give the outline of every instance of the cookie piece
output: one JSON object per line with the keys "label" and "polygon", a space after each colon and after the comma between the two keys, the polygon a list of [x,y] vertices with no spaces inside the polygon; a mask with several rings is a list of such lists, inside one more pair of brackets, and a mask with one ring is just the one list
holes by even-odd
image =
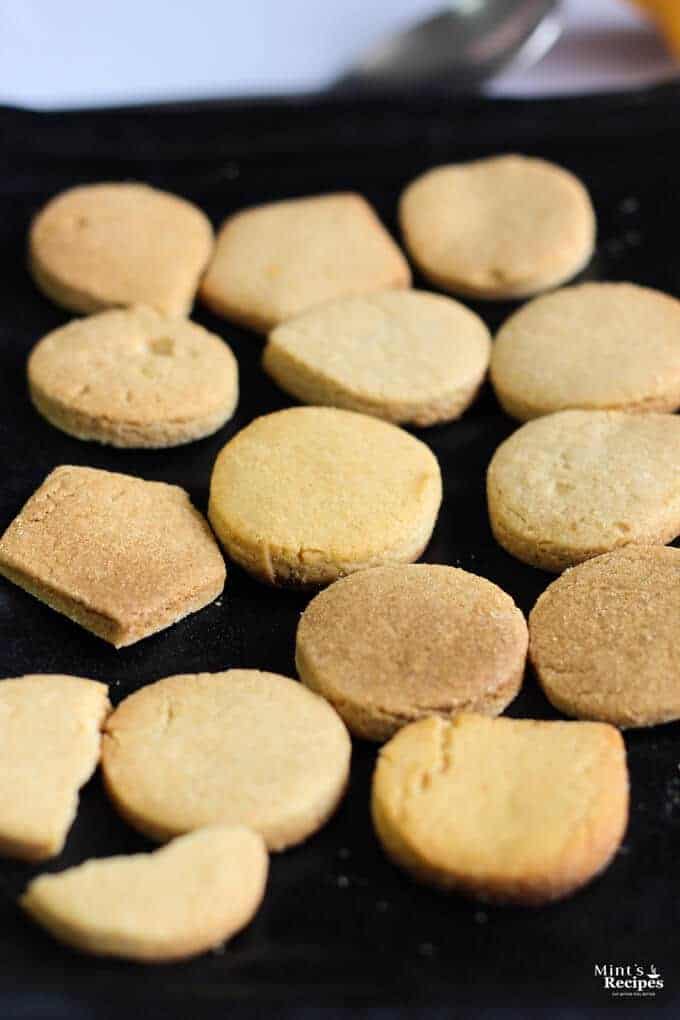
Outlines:
{"label": "cookie piece", "polygon": [[362,412],[397,423],[429,425],[458,418],[474,399],[486,375],[491,348],[488,330],[480,318],[457,302],[440,295],[403,290],[329,302],[277,327],[270,335],[263,357],[263,367],[284,390],[306,403],[336,406]]}
{"label": "cookie piece", "polygon": [[522,298],[556,286],[577,274],[588,262],[594,250],[596,223],[591,201],[583,184],[571,172],[544,160],[516,155],[508,155],[437,167],[416,178],[401,195],[399,215],[407,249],[425,276],[436,285],[451,292],[486,299]]}
{"label": "cookie piece", "polygon": [[449,719],[464,711],[493,715],[500,713],[518,693],[522,681],[528,641],[527,627],[523,615],[506,592],[485,579],[450,566],[425,564],[374,567],[339,581],[315,596],[303,614],[297,631],[296,666],[303,682],[331,702],[356,736],[379,741],[387,740],[402,726],[421,717],[437,714]]}
{"label": "cookie piece", "polygon": [[680,550],[675,548],[630,546],[593,559],[565,572],[542,593],[530,615],[531,660],[544,691],[551,703],[566,715],[609,722],[620,727],[652,726],[680,718],[680,652],[677,641],[677,622],[680,617]]}
{"label": "cookie piece", "polygon": [[538,418],[522,426],[496,449],[487,472],[487,493],[490,522],[496,540],[516,558],[554,573],[620,546],[670,543],[680,532],[680,418],[674,415],[569,410]]}
{"label": "cookie piece", "polygon": [[249,923],[263,900],[269,861],[261,836],[244,827],[210,826],[181,837],[155,852],[93,859],[59,873],[39,876],[31,881],[19,903],[26,912],[58,940],[87,953],[157,963],[190,958],[224,943]]}
{"label": "cookie piece", "polygon": [[275,585],[315,585],[327,583],[346,573],[388,562],[406,562],[417,559],[429,541],[441,502],[442,486],[438,462],[426,445],[395,426],[361,414],[332,408],[305,407],[288,409],[256,419],[225,446],[217,458],[210,482],[209,519],[230,557],[259,579]]}
{"label": "cookie piece", "polygon": [[161,841],[208,824],[243,824],[261,833],[269,848],[276,851],[301,842],[321,827],[336,808],[344,792],[349,773],[350,739],[340,718],[328,704],[295,681],[264,671],[235,669],[224,672],[169,677],[148,686],[126,698],[108,720],[103,740],[102,767],[106,788],[119,812],[130,824],[152,839]]}
{"label": "cookie piece", "polygon": [[29,675],[0,682],[0,853],[33,861],[43,860],[60,854],[77,811],[79,790],[93,774],[99,761],[100,732],[110,707],[106,685],[92,680],[62,675]]}
{"label": "cookie piece", "polygon": [[212,601],[223,589],[226,574],[223,560],[205,519],[192,505],[186,491],[176,486],[86,467],[60,466],[51,472],[0,538],[0,573],[35,597],[116,647],[129,645],[169,626]]}
{"label": "cookie piece", "polygon": [[491,363],[491,381],[501,406],[508,414],[523,421],[567,408],[667,412],[680,407],[680,300],[654,290],[627,283],[591,283],[546,294],[524,306],[505,322],[495,339]]}
{"label": "cookie piece", "polygon": [[372,813],[376,832],[390,858],[421,881],[495,902],[536,905],[569,896],[605,868],[622,842],[628,813],[628,778],[624,745],[619,731],[603,723],[549,722],[464,715],[451,722],[435,717],[416,722],[400,730],[381,751],[373,778]]}
{"label": "cookie piece", "polygon": [[220,228],[214,255],[200,288],[201,299],[217,314],[264,333],[281,322],[325,301],[342,296],[358,295],[385,289],[409,287],[411,279],[408,263],[366,199],[355,193],[339,193],[276,202],[246,209],[228,218]]}
{"label": "cookie piece", "polygon": [[113,182],[79,186],[61,193],[49,201],[32,222],[29,237],[29,263],[36,285],[53,301],[73,311],[87,314],[117,306],[146,304],[169,316],[189,315],[200,277],[212,253],[213,233],[209,220],[196,206],[177,196],[139,183]]}

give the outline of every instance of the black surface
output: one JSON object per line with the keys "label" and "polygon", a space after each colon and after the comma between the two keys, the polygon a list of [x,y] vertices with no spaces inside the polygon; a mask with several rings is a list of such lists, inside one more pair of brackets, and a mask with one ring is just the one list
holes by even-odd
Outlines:
{"label": "black surface", "polygon": [[[40,336],[68,318],[36,291],[24,267],[25,236],[30,217],[52,193],[77,182],[134,177],[185,195],[205,208],[215,222],[245,204],[299,194],[355,187],[368,197],[394,231],[396,197],[408,179],[434,163],[512,149],[554,158],[581,175],[595,197],[601,237],[588,277],[634,280],[680,294],[680,258],[678,249],[680,159],[675,144],[680,102],[670,89],[632,97],[532,103],[468,101],[454,105],[439,103],[268,102],[57,115],[0,110],[0,231],[3,265],[0,323],[0,528],[4,528],[49,470],[61,463],[87,464],[182,484],[204,510],[212,462],[224,442],[254,416],[291,403],[257,368],[262,341],[198,309],[197,319],[229,340],[239,359],[243,394],[236,418],[213,438],[166,452],[119,452],[71,439],[50,427],[30,408],[23,369],[27,352]],[[632,780],[632,816],[624,847],[606,874],[568,902],[537,910],[488,908],[418,887],[384,860],[368,821],[368,787],[376,749],[356,744],[349,795],[334,820],[307,845],[273,858],[266,904],[250,928],[221,953],[158,969],[81,957],[58,945],[22,917],[12,901],[33,871],[20,863],[2,862],[0,875],[0,1011],[3,1016],[117,1016],[141,1002],[168,1015],[194,1016],[238,1002],[446,1004],[470,1015],[468,1006],[574,1007],[613,1003],[593,971],[595,963],[654,963],[667,982],[655,1005],[677,1001],[678,881],[680,877],[680,727],[673,725],[626,736]],[[59,670],[108,680],[115,701],[147,682],[171,673],[250,666],[293,674],[294,631],[305,596],[266,589],[232,567],[222,600],[169,630],[118,653],[3,580],[0,584],[0,676]],[[551,578],[510,558],[491,540],[482,483],[491,452],[514,429],[487,389],[461,422],[419,433],[438,455],[446,484],[443,508],[425,560],[460,565],[502,584],[527,612]],[[94,778],[83,793],[81,807],[63,855],[49,866],[56,870],[91,856],[138,850],[147,844],[118,819]],[[554,717],[530,675],[511,715]],[[480,309],[491,326],[500,323],[510,306],[488,305]],[[620,1006],[650,1009],[650,1000],[623,1001]]]}

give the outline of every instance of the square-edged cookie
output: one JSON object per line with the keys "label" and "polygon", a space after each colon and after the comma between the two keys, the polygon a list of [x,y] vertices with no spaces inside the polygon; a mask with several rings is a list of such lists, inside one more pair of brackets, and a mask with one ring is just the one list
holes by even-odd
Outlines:
{"label": "square-edged cookie", "polygon": [[0,541],[0,573],[31,594],[116,647],[124,647],[165,628],[210,603],[223,589],[226,573],[224,562],[206,520],[192,505],[187,493],[180,487],[87,467],[61,466],[52,471],[9,526]]}

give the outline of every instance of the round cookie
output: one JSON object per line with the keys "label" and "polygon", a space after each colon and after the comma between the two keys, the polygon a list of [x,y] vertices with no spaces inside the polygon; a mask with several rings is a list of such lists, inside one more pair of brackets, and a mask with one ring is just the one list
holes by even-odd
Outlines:
{"label": "round cookie", "polygon": [[680,550],[675,548],[630,546],[593,559],[565,572],[542,593],[530,615],[531,660],[546,695],[552,704],[567,715],[610,722],[621,727],[651,726],[680,718],[680,650],[677,639],[677,623],[680,618]]}
{"label": "round cookie", "polygon": [[344,578],[318,594],[303,613],[297,632],[296,665],[303,683],[330,701],[356,736],[379,741],[386,740],[402,726],[421,717],[436,714],[449,718],[466,710],[494,716],[502,711],[518,693],[523,677],[528,639],[525,619],[510,597],[495,584],[460,569],[443,565],[413,564],[372,568]]}
{"label": "round cookie", "polygon": [[523,298],[556,286],[576,275],[588,262],[594,250],[596,223],[591,201],[583,184],[570,172],[544,160],[516,155],[507,155],[436,167],[415,179],[401,195],[399,214],[406,245],[423,274],[436,285],[451,292],[486,299]]}
{"label": "round cookie", "polygon": [[344,792],[349,773],[350,739],[340,718],[326,702],[295,681],[272,673],[237,669],[220,673],[173,676],[144,687],[124,700],[107,720],[102,745],[102,768],[106,789],[123,818],[144,834],[159,841],[211,824],[241,824],[260,832],[271,850],[281,850],[300,842],[319,829],[335,810]]}
{"label": "round cookie", "polygon": [[188,958],[220,945],[249,923],[263,899],[268,869],[268,856],[261,837],[244,827],[211,826],[186,835],[151,853],[93,859],[59,873],[43,875],[33,879],[19,902],[26,912],[59,940],[90,954],[158,963]]}
{"label": "round cookie", "polygon": [[402,290],[329,302],[277,327],[270,335],[263,357],[263,367],[284,390],[306,403],[336,406],[371,414],[392,422],[429,425],[458,418],[474,399],[487,371],[491,344],[487,328],[480,318],[457,302],[440,295]]}
{"label": "round cookie", "polygon": [[49,201],[32,222],[29,237],[29,260],[31,272],[38,287],[56,303],[76,312],[88,314],[112,307],[145,303],[170,316],[189,315],[199,280],[213,249],[213,231],[209,220],[196,206],[177,196],[139,183],[109,182],[76,187],[61,193]]}
{"label": "round cookie", "polygon": [[680,534],[680,417],[658,414],[636,415],[621,412],[567,410],[539,418],[525,424],[496,449],[487,472],[487,496],[490,521],[495,538],[510,554],[531,565],[555,572],[623,545],[665,544]]}
{"label": "round cookie", "polygon": [[628,778],[624,743],[618,730],[603,723],[549,722],[463,715],[452,722],[436,717],[421,720],[401,729],[381,750],[373,779],[372,812],[375,830],[389,857],[421,881],[495,902],[535,905],[566,897],[606,868],[622,841],[628,817]]}
{"label": "round cookie", "polygon": [[52,424],[75,437],[125,447],[165,447],[178,445],[212,434],[232,416],[238,399],[238,365],[229,347],[218,337],[185,318],[166,318],[151,308],[139,306],[133,308],[112,310],[72,322],[48,334],[34,348],[28,360],[28,379],[31,398],[38,411]]}
{"label": "round cookie", "polygon": [[658,291],[626,283],[589,283],[541,296],[515,312],[502,326],[494,342],[491,363],[491,380],[501,406],[508,414],[522,421],[569,408],[667,412],[680,407],[680,301]]}
{"label": "round cookie", "polygon": [[257,418],[225,446],[216,460],[210,484],[209,518],[229,556],[260,580],[277,585],[315,585],[327,583],[356,570],[387,563],[415,561],[425,548],[433,530],[443,492],[438,462],[427,446],[399,428],[368,416],[334,408],[296,407]]}
{"label": "round cookie", "polygon": [[369,204],[360,194],[338,193],[274,202],[243,210],[228,218],[219,231],[214,255],[200,288],[201,299],[216,313],[260,332],[267,332],[279,323],[321,303],[343,296],[358,295],[391,288],[410,287],[411,275],[406,259]]}

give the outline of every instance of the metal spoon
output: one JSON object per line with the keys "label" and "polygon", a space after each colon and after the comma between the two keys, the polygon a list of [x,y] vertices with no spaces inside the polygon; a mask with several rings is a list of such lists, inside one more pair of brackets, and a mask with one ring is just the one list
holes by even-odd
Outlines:
{"label": "metal spoon", "polygon": [[389,91],[422,88],[446,91],[459,91],[473,88],[511,63],[532,64],[539,60],[559,37],[562,26],[559,0],[451,0],[439,12],[384,40],[366,52],[349,71],[336,82],[335,88],[344,91]]}

